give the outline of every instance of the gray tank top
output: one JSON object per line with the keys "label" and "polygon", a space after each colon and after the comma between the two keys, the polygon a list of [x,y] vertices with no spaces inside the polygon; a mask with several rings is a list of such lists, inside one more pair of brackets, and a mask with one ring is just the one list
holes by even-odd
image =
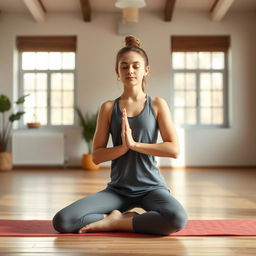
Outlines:
{"label": "gray tank top", "polygon": [[[108,188],[126,196],[140,196],[152,190],[160,188],[165,188],[170,192],[165,182],[164,178],[156,166],[155,156],[144,154],[132,150],[128,150],[127,153],[111,161],[111,180],[107,185]],[[147,95],[147,98],[145,106],[141,113],[133,117],[128,117],[128,121],[133,134],[134,141],[144,143],[156,143],[158,134],[158,124],[151,105],[151,97]],[[122,145],[121,133],[122,121],[122,115],[119,104],[119,96],[115,101],[112,113],[109,131],[112,137],[113,145],[114,146]]]}

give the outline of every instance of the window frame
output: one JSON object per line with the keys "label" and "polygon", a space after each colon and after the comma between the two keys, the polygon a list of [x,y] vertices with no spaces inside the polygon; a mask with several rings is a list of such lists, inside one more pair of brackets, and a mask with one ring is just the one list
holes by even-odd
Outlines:
{"label": "window frame", "polygon": [[[192,129],[205,128],[209,129],[214,128],[230,128],[229,113],[229,78],[228,74],[229,66],[229,51],[215,51],[206,51],[209,52],[222,52],[224,55],[224,69],[199,69],[201,68],[193,69],[173,69],[173,53],[178,51],[171,51],[171,107],[173,115],[173,120],[174,124],[182,128],[190,128]],[[222,89],[223,95],[223,124],[202,124],[200,118],[200,113],[202,108],[200,105],[200,92],[203,90],[200,90],[200,73],[204,72],[211,73],[218,72],[223,73],[223,91]],[[196,111],[196,124],[189,124],[185,123],[183,124],[179,124],[175,122],[175,93],[176,91],[174,85],[174,77],[175,73],[195,73],[196,77],[196,107],[195,105]],[[202,51],[179,51],[183,53],[190,52],[196,52],[197,54]],[[188,107],[184,106],[183,108],[184,110]]]}
{"label": "window frame", "polygon": [[[76,128],[77,126],[77,116],[74,108],[77,104],[77,85],[76,87],[77,81],[77,55],[76,51],[72,51],[75,55],[75,66],[74,70],[67,69],[49,70],[50,69],[42,70],[23,70],[22,67],[22,53],[24,52],[18,52],[18,95],[19,97],[24,95],[23,74],[28,73],[47,73],[47,107],[46,105],[47,111],[47,125],[43,125],[39,128],[42,129],[46,130],[53,129],[65,129]],[[51,73],[73,73],[74,75],[74,87],[73,91],[74,95],[73,100],[73,109],[74,113],[73,124],[69,125],[59,124],[61,125],[51,125],[50,122],[51,114],[50,116],[51,104],[50,106],[51,100],[51,80],[50,82]],[[18,122],[18,129],[26,129],[27,127],[24,123],[24,116],[22,116]],[[25,106],[21,105],[19,111],[24,111],[24,107]],[[44,51],[47,52],[56,52],[54,51]],[[62,53],[66,51],[64,51],[57,51]],[[36,52],[43,52],[41,51],[33,51]]]}

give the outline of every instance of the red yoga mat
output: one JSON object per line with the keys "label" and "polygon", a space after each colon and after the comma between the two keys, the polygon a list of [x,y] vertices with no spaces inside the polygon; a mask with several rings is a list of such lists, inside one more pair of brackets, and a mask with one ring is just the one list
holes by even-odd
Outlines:
{"label": "red yoga mat", "polygon": [[[256,220],[252,220],[246,219],[248,220],[189,220],[187,224],[181,231],[168,235],[169,236],[256,236]],[[34,236],[38,237],[63,236],[152,236],[149,234],[145,234],[129,232],[102,232],[96,233],[74,234],[73,233],[61,234],[55,231],[50,220],[0,220],[0,236],[9,237],[21,237]]]}

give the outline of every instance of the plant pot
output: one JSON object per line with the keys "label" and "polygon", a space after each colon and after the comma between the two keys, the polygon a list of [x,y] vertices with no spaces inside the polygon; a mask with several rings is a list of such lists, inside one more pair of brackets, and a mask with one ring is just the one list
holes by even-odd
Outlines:
{"label": "plant pot", "polygon": [[27,123],[27,127],[30,128],[40,128],[41,124],[40,122],[29,122],[31,123]]}
{"label": "plant pot", "polygon": [[12,153],[10,152],[0,152],[0,171],[8,171],[12,170],[13,166],[12,159]]}
{"label": "plant pot", "polygon": [[99,169],[99,165],[96,165],[92,160],[92,154],[83,154],[82,160],[81,164],[83,169],[88,170],[95,170]]}

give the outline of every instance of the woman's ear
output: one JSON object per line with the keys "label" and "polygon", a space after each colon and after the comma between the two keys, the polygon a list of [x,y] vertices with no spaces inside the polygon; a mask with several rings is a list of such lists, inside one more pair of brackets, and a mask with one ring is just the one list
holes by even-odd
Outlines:
{"label": "woman's ear", "polygon": [[151,66],[146,66],[145,69],[145,76],[149,73],[150,67]]}

